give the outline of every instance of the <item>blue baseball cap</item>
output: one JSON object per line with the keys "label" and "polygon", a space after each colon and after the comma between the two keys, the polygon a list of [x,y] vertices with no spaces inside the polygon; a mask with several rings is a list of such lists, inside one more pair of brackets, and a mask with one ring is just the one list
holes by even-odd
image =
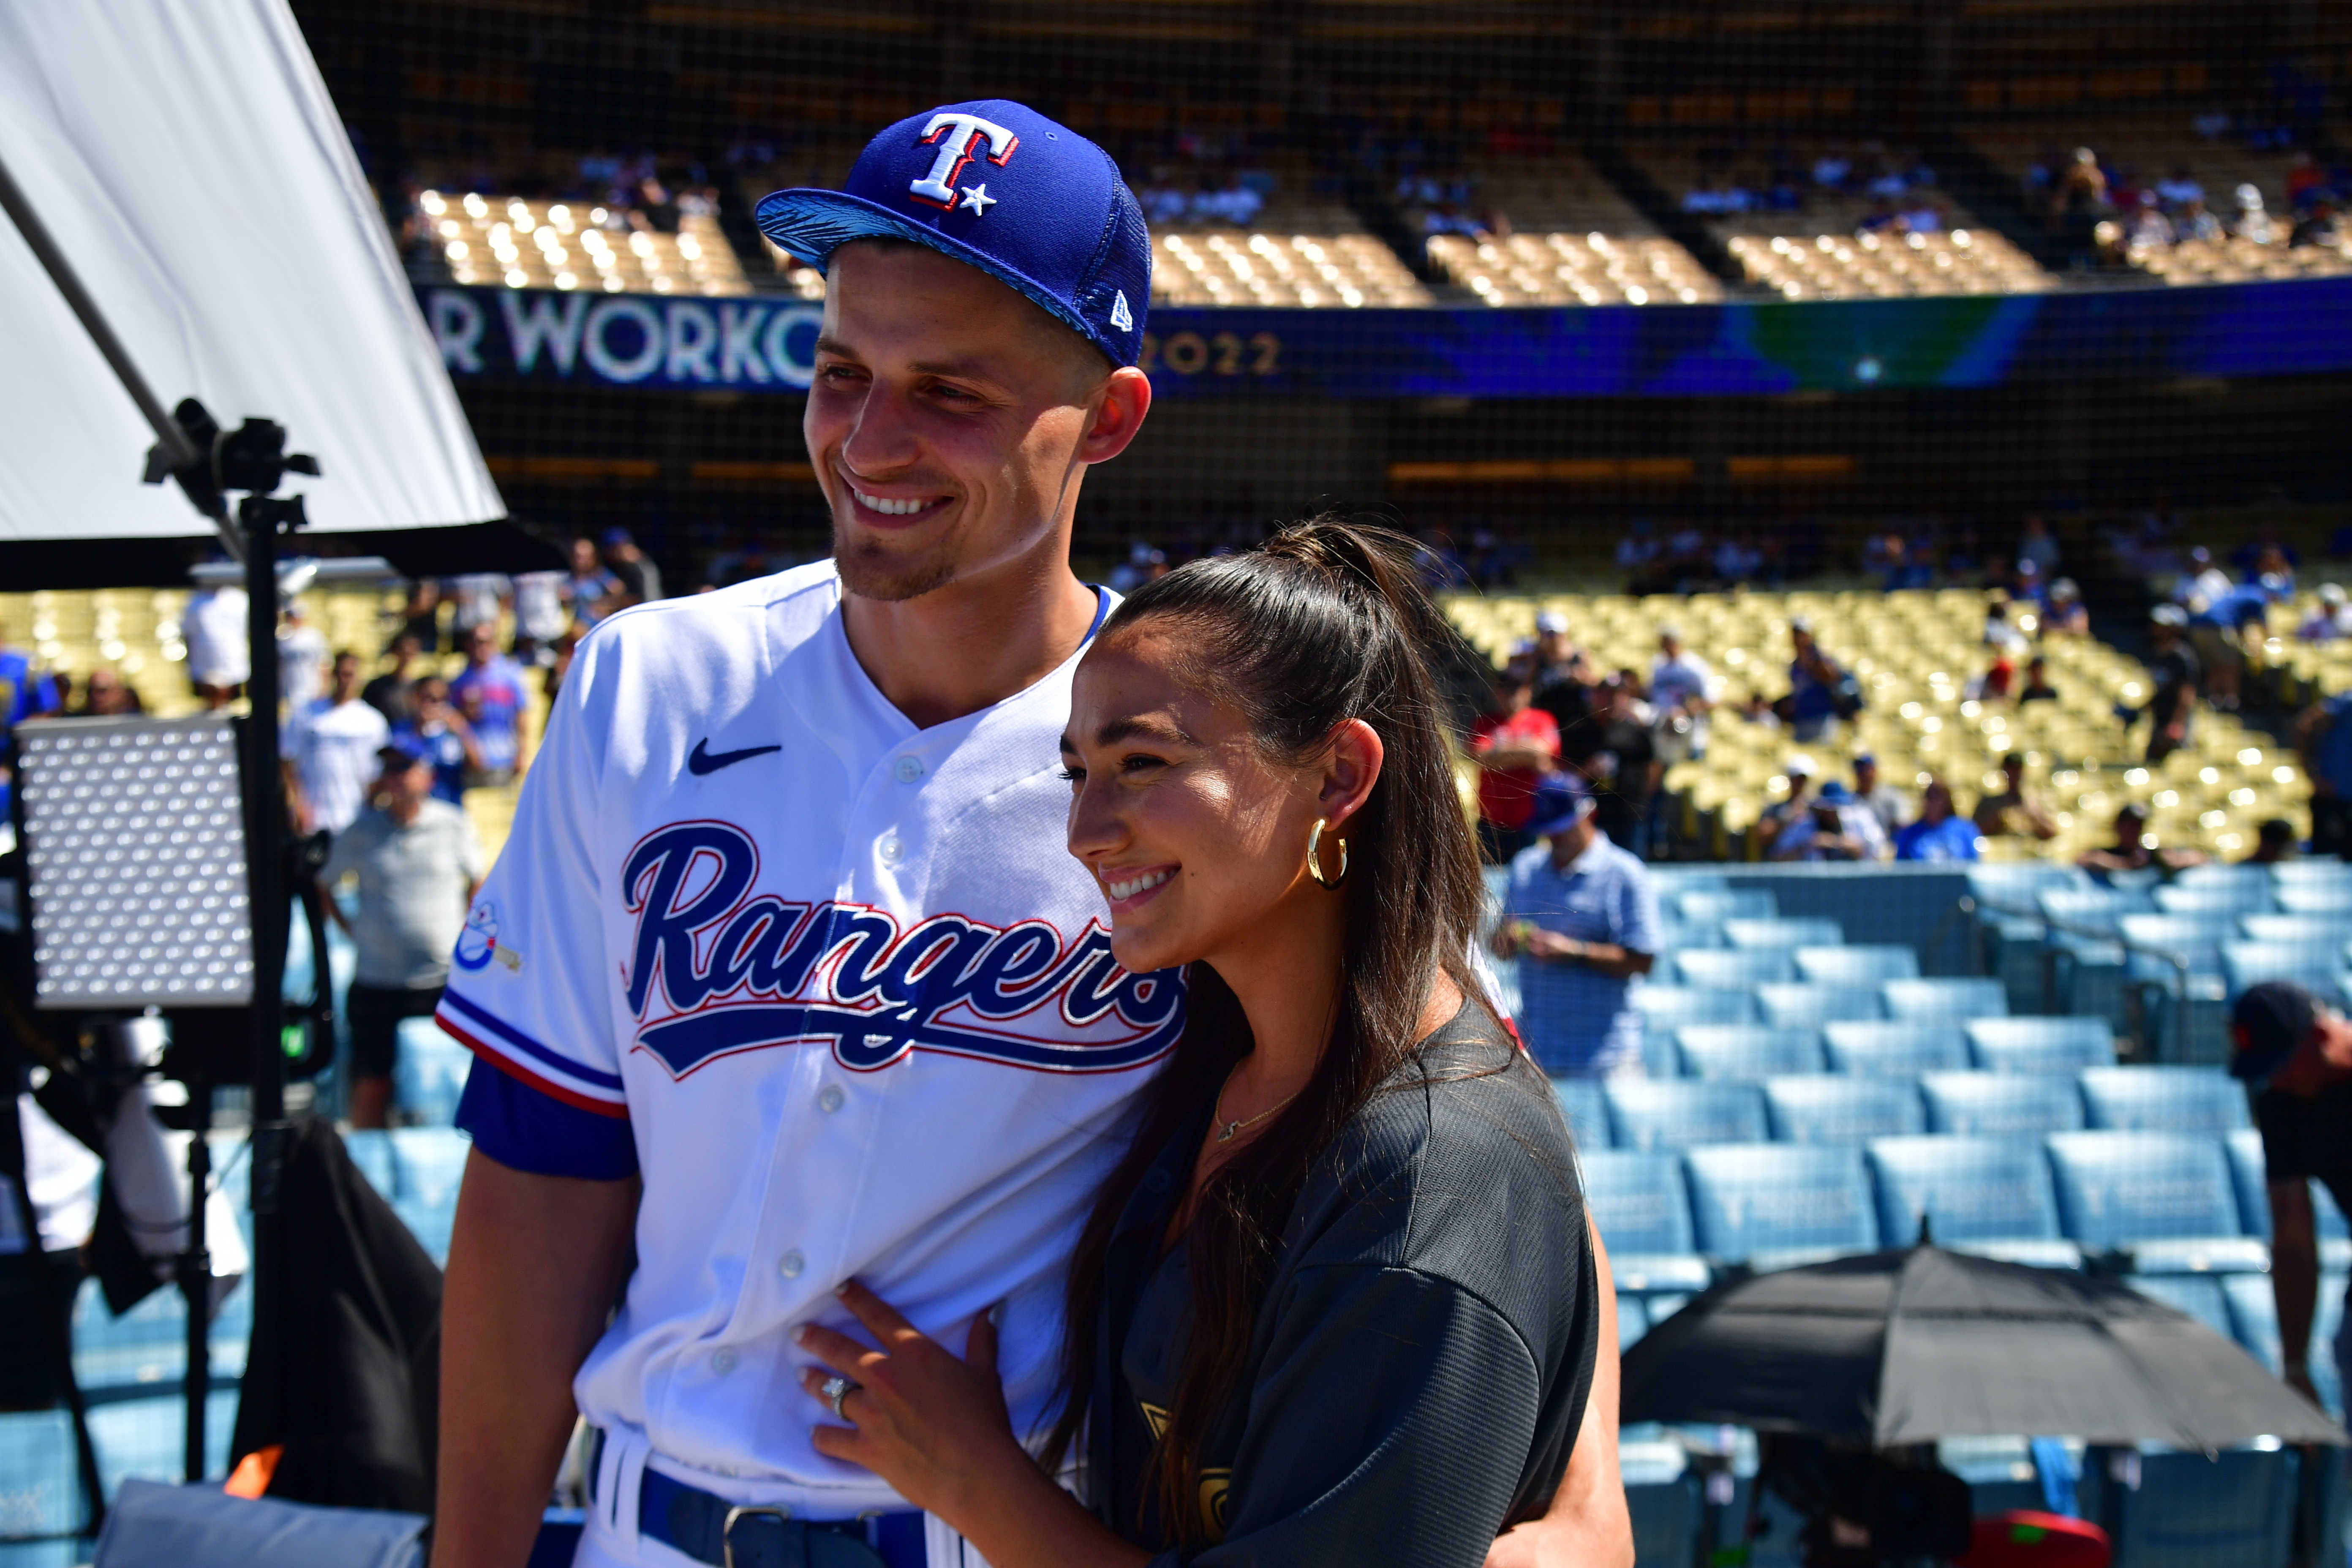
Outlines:
{"label": "blue baseball cap", "polygon": [[1151,244],[1142,212],[1108,153],[1087,139],[1017,102],[992,99],[948,105],[899,121],[869,142],[841,191],[804,188],[771,193],[756,207],[757,226],[774,245],[824,274],[836,247],[860,238],[896,238],[920,244],[990,275],[1075,330],[1118,365],[1135,365],[1139,355],[1150,282]]}
{"label": "blue baseball cap", "polygon": [[1547,837],[1563,831],[1591,813],[1596,805],[1585,779],[1574,773],[1559,773],[1545,775],[1536,786],[1532,814],[1525,825],[1525,830],[1536,837]]}
{"label": "blue baseball cap", "polygon": [[431,744],[415,732],[404,731],[393,732],[378,749],[379,762],[388,766],[398,761],[412,765],[418,763],[434,763],[437,761]]}

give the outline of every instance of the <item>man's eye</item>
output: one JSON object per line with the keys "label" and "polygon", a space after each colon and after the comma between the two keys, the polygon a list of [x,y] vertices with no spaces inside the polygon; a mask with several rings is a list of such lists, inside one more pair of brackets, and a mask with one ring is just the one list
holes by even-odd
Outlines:
{"label": "man's eye", "polygon": [[1162,759],[1144,754],[1131,754],[1121,759],[1120,767],[1122,772],[1130,773],[1147,770],[1162,764]]}

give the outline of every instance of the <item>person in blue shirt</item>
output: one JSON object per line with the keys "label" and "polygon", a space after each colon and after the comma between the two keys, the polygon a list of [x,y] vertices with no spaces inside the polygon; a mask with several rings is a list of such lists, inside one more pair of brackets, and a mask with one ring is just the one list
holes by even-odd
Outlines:
{"label": "person in blue shirt", "polygon": [[2296,745],[2313,786],[2311,808],[2313,854],[2352,858],[2352,694],[2336,694],[2314,704],[2300,716],[2295,728]]}
{"label": "person in blue shirt", "polygon": [[1840,688],[1846,673],[1819,647],[1809,622],[1800,617],[1790,622],[1794,657],[1790,667],[1790,686],[1789,721],[1794,739],[1801,742],[1813,742],[1834,736],[1840,724]]}
{"label": "person in blue shirt", "polygon": [[498,651],[495,627],[478,625],[468,636],[468,664],[450,684],[450,696],[470,728],[478,754],[480,783],[503,783],[522,766],[523,672],[519,665]]}
{"label": "person in blue shirt", "polygon": [[34,670],[29,655],[18,649],[0,647],[0,823],[7,820],[12,805],[14,758],[13,731],[18,721],[56,711],[62,703],[52,675]]}
{"label": "person in blue shirt", "polygon": [[1641,1072],[1642,1020],[1630,997],[1632,978],[1650,973],[1657,948],[1658,900],[1649,872],[1639,858],[1612,842],[1592,821],[1593,799],[1583,781],[1572,774],[1554,774],[1540,783],[1528,829],[1539,841],[1513,858],[1494,950],[1499,957],[1518,959],[1522,1005],[1517,1023],[1531,1057],[1551,1076],[1598,1078]]}
{"label": "person in blue shirt", "polygon": [[1956,815],[1950,789],[1940,778],[1932,778],[1923,793],[1921,818],[1900,831],[1895,838],[1895,858],[1904,861],[1974,861],[1979,859],[1979,834],[1974,823]]}

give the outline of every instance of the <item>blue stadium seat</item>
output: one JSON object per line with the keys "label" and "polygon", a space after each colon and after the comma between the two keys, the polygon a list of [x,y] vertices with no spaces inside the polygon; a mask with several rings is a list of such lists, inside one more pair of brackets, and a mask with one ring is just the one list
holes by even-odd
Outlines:
{"label": "blue stadium seat", "polygon": [[2061,1238],[2058,1210],[2047,1164],[2039,1143],[2021,1139],[1931,1135],[1877,1139],[1866,1145],[1881,1232],[1890,1245],[1906,1244],[1916,1237],[1923,1214],[1928,1218],[1937,1243],[1958,1248],[1974,1243],[2013,1241],[2058,1242]]}
{"label": "blue stadium seat", "polygon": [[2271,1264],[2268,1246],[2258,1238],[2241,1236],[2210,1236],[2205,1237],[2143,1239],[2119,1250],[2129,1272],[2151,1277],[2178,1275],[2219,1276],[2241,1273],[2266,1274]]}
{"label": "blue stadium seat", "polygon": [[1766,1125],[1759,1087],[1752,1083],[1723,1081],[1615,1079],[1606,1085],[1614,1145],[1620,1150],[1675,1151],[1710,1143],[1762,1142]]}
{"label": "blue stadium seat", "polygon": [[2178,983],[2180,964],[2188,965],[2193,994],[2220,995],[2221,984],[2221,944],[2234,939],[2239,914],[2224,910],[2195,914],[2140,914],[2121,916],[2116,924],[2126,944],[2126,967],[2129,978],[2173,988]]}
{"label": "blue stadium seat", "polygon": [[1653,1322],[1661,1321],[1690,1296],[1708,1289],[1713,1272],[1704,1258],[1694,1253],[1654,1254],[1617,1250],[1612,1243],[1611,1253],[1612,1270],[1619,1294],[1638,1294],[1651,1303]]}
{"label": "blue stadium seat", "polygon": [[2060,929],[2055,934],[2079,941],[2112,941],[2117,934],[2116,921],[2122,916],[2146,907],[2105,888],[2067,885],[2041,889],[2034,897],[2034,906],[2046,921]]}
{"label": "blue stadium seat", "polygon": [[1843,1073],[1915,1078],[1924,1072],[1965,1070],[1972,1065],[1965,1037],[1957,1026],[1868,1020],[1840,1020],[1823,1025],[1825,1050],[1832,1070]]}
{"label": "blue stadium seat", "polygon": [[1998,1074],[1972,1071],[1926,1074],[1919,1079],[1930,1132],[1974,1136],[2038,1138],[2051,1132],[2080,1130],[2084,1118],[2077,1081],[2072,1075]]}
{"label": "blue stadium seat", "polygon": [[1750,991],[1759,984],[1789,981],[1794,973],[1790,953],[1784,949],[1685,950],[1673,954],[1671,961],[1675,976],[1685,985]]}
{"label": "blue stadium seat", "polygon": [[2178,884],[2158,888],[2151,896],[2158,911],[2168,914],[2209,912],[2238,914],[2270,911],[2274,906],[2273,890],[2266,879],[2255,878],[2194,885]]}
{"label": "blue stadium seat", "polygon": [[377,1130],[354,1130],[343,1134],[343,1141],[355,1164],[379,1194],[389,1201],[397,1195],[398,1184],[389,1132]]}
{"label": "blue stadium seat", "polygon": [[2314,914],[2338,914],[2352,911],[2352,879],[2302,882],[2281,882],[2274,889],[2274,900],[2282,912]]}
{"label": "blue stadium seat", "polygon": [[2308,886],[2352,887],[2352,863],[2331,858],[2293,859],[2275,863],[2267,868],[2274,889]]}
{"label": "blue stadium seat", "polygon": [[2053,1133],[2046,1140],[2064,1234],[2090,1252],[2119,1247],[2143,1240],[2240,1235],[2241,1218],[2225,1157],[2218,1139],[2155,1132],[2074,1131]]}
{"label": "blue stadium seat", "polygon": [[2030,1267],[2080,1272],[2085,1265],[2082,1248],[2066,1240],[1984,1238],[1979,1240],[1962,1240],[1950,1243],[1946,1249]]}
{"label": "blue stadium seat", "polygon": [[[184,1479],[185,1403],[176,1387],[171,1392],[146,1397],[96,1405],[88,1412],[88,1422],[98,1461],[101,1488],[111,1498],[129,1477],[175,1483]],[[211,1392],[206,1404],[206,1478],[225,1478],[238,1395],[235,1388]]]}
{"label": "blue stadium seat", "polygon": [[430,1017],[402,1020],[397,1028],[398,1047],[394,1069],[394,1106],[401,1115],[423,1125],[444,1127],[451,1125],[473,1058],[472,1052],[440,1029]]}
{"label": "blue stadium seat", "polygon": [[[2282,1372],[2281,1340],[2273,1281],[2267,1274],[2239,1273],[2220,1279],[2237,1342],[2274,1374]],[[2343,1415],[2342,1370],[2335,1360],[2335,1339],[2341,1326],[2347,1275],[2333,1270],[2323,1272],[2317,1283],[2311,1342],[2306,1350],[2307,1369],[2325,1406],[2340,1419]]]}
{"label": "blue stadium seat", "polygon": [[1662,953],[1687,949],[1706,949],[1719,948],[1725,945],[1720,923],[1688,921],[1662,919],[1656,928],[1656,952]]}
{"label": "blue stadium seat", "polygon": [[1667,1152],[1639,1152],[1622,1149],[1591,1151],[1581,1155],[1580,1165],[1588,1210],[1610,1250],[1621,1289],[1625,1287],[1626,1267],[1621,1257],[1689,1255],[1696,1251],[1686,1181],[1679,1157]]}
{"label": "blue stadium seat", "polygon": [[1694,1148],[1684,1156],[1690,1172],[1694,1218],[1700,1251],[1711,1257],[1753,1260],[1769,1254],[1873,1251],[1878,1245],[1878,1232],[1869,1183],[1860,1149],[1758,1143]]}
{"label": "blue stadium seat", "polygon": [[1684,1450],[1679,1442],[1664,1440],[1623,1442],[1620,1449],[1620,1461],[1637,1564],[1681,1566],[1693,1561],[1697,1550],[1702,1513],[1697,1478],[1689,1472]]}
{"label": "blue stadium seat", "polygon": [[2269,980],[2285,980],[2299,984],[2330,1005],[2340,1005],[2344,995],[2342,984],[2344,964],[2341,944],[2322,942],[2311,944],[2235,942],[2222,944],[2221,960],[2228,994],[2232,999],[2252,985]]}
{"label": "blue stadium seat", "polygon": [[1607,1148],[1611,1144],[1605,1100],[1598,1079],[1555,1078],[1550,1081],[1579,1152]]}
{"label": "blue stadium seat", "polygon": [[2273,885],[2272,867],[2244,862],[2209,861],[2181,868],[2175,873],[2169,885],[2180,888],[2201,888],[2218,886],[2235,889],[2249,884],[2268,888]]}
{"label": "blue stadium seat", "polygon": [[2095,1130],[2152,1131],[2217,1135],[2250,1126],[2244,1087],[2218,1069],[2183,1067],[2137,1066],[2086,1068],[2079,1075],[2087,1127]]}
{"label": "blue stadium seat", "polygon": [[1837,1021],[1871,1021],[1885,1018],[1883,1001],[1876,989],[1831,986],[1804,984],[1767,984],[1754,988],[1755,1000],[1763,1021],[1775,1026],[1820,1028]]}
{"label": "blue stadium seat", "polygon": [[2352,907],[2341,911],[2326,913],[2257,913],[2240,916],[2238,934],[2245,941],[2295,945],[2341,944],[2352,939]]}
{"label": "blue stadium seat", "polygon": [[2004,1016],[2009,1012],[2005,990],[1997,980],[1974,978],[1931,978],[1886,981],[1880,987],[1887,1016],[1916,1022],[1947,1023]]}
{"label": "blue stadium seat", "polygon": [[2286,1560],[2295,1511],[2297,1476],[2294,1456],[2288,1452],[2238,1449],[2210,1458],[2188,1451],[2139,1454],[2139,1485],[2118,1493],[2111,1516],[2113,1561],[2122,1568],[2214,1568],[2218,1565],[2284,1564]]}
{"label": "blue stadium seat", "polygon": [[436,1206],[454,1206],[471,1141],[451,1128],[404,1128],[390,1132],[396,1179],[397,1201]]}
{"label": "blue stadium seat", "polygon": [[1807,1028],[1781,1028],[1755,1025],[1719,1026],[1690,1024],[1675,1032],[1682,1076],[1688,1078],[1758,1080],[1782,1074],[1822,1072],[1826,1064],[1819,1031]]}
{"label": "blue stadium seat", "polygon": [[1895,944],[1858,944],[1848,946],[1804,947],[1796,951],[1795,961],[1800,979],[1809,983],[1836,986],[1867,988],[1889,979],[1916,978],[1920,973],[1916,952],[1910,947]]}
{"label": "blue stadium seat", "polygon": [[1729,919],[1724,922],[1724,932],[1728,944],[1735,949],[1794,949],[1805,947],[1843,945],[1843,931],[1839,921],[1822,916],[1764,920]]}
{"label": "blue stadium seat", "polygon": [[1777,917],[1777,899],[1770,890],[1757,889],[1706,889],[1682,891],[1673,895],[1670,901],[1676,917],[1686,921],[1705,921],[1718,924],[1729,919],[1769,919]]}
{"label": "blue stadium seat", "polygon": [[1618,1341],[1621,1352],[1629,1348],[1648,1331],[1652,1321],[1643,1297],[1620,1290],[1615,1296],[1618,1328]]}
{"label": "blue stadium seat", "polygon": [[1667,1030],[1686,1023],[1748,1023],[1757,1017],[1753,996],[1743,991],[1651,983],[1632,985],[1627,994],[1631,1005],[1641,1014],[1649,1031]]}
{"label": "blue stadium seat", "polygon": [[1915,1080],[1820,1074],[1769,1078],[1763,1085],[1769,1129],[1774,1141],[1804,1144],[1860,1145],[1874,1138],[1918,1133],[1924,1130],[1924,1113]]}
{"label": "blue stadium seat", "polygon": [[2060,1016],[1973,1018],[1963,1026],[1975,1062],[1981,1070],[2003,1073],[2076,1073],[2090,1068],[2112,1066],[2116,1058],[2112,1027],[2105,1018]]}
{"label": "blue stadium seat", "polygon": [[2188,1315],[2225,1338],[2236,1337],[2230,1310],[2220,1276],[2189,1274],[2145,1275],[2126,1275],[2126,1282],[2137,1291]]}
{"label": "blue stadium seat", "polygon": [[[2223,1139],[2245,1234],[2269,1239],[2272,1230],[2265,1162],[2258,1131],[2249,1129],[2227,1133]],[[2314,1180],[2309,1183],[2315,1214],[2315,1229],[2324,1250],[2332,1243],[2343,1244],[2352,1234],[2352,1228],[2325,1184]]]}
{"label": "blue stadium seat", "polygon": [[[86,1524],[77,1469],[75,1441],[69,1415],[62,1409],[0,1413],[0,1539],[62,1535]],[[60,1568],[83,1560],[68,1541],[0,1546],[0,1563],[14,1568]]]}

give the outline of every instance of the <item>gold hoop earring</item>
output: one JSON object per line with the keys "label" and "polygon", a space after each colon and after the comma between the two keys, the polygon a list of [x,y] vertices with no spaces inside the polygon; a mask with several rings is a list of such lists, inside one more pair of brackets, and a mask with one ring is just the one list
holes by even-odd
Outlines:
{"label": "gold hoop earring", "polygon": [[1329,889],[1338,889],[1348,873],[1348,840],[1343,837],[1335,837],[1339,854],[1339,866],[1337,874],[1327,879],[1321,866],[1319,851],[1320,835],[1328,825],[1326,819],[1318,817],[1310,831],[1307,860],[1309,876],[1319,885]]}

